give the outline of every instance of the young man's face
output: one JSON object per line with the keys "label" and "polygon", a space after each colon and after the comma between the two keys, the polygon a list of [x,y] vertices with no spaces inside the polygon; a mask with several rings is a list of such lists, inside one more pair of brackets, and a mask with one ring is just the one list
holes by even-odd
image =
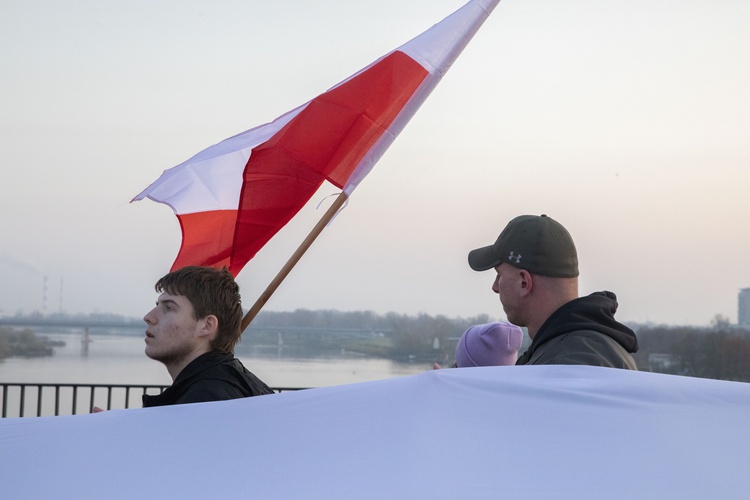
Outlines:
{"label": "young man's face", "polygon": [[179,363],[200,348],[198,337],[201,321],[194,317],[193,306],[185,296],[173,295],[165,292],[160,295],[156,303],[156,307],[143,317],[147,325],[145,342],[146,346],[145,351],[146,355],[155,360],[160,361],[167,365]]}

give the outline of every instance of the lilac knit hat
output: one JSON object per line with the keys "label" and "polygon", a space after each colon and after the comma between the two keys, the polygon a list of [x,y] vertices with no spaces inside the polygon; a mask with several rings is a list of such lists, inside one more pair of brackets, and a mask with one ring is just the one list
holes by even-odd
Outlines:
{"label": "lilac knit hat", "polygon": [[522,344],[523,332],[520,327],[507,322],[494,322],[486,324],[471,326],[461,337],[456,347],[455,355],[457,367],[495,366],[500,365],[514,365],[517,359],[517,354]]}

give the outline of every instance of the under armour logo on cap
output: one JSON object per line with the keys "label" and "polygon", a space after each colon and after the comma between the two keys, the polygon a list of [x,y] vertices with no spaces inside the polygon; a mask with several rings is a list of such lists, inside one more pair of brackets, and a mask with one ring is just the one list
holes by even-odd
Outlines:
{"label": "under armour logo on cap", "polygon": [[522,255],[520,254],[516,255],[515,256],[513,251],[511,251],[509,255],[508,260],[509,262],[513,262],[517,263],[517,264],[521,262]]}

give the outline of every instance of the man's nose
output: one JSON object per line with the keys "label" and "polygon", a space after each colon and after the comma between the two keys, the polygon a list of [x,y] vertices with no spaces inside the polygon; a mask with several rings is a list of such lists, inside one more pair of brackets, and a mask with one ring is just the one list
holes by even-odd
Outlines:
{"label": "man's nose", "polygon": [[146,314],[143,318],[146,323],[150,325],[155,323],[154,317],[153,313],[154,313],[155,308],[154,308]]}

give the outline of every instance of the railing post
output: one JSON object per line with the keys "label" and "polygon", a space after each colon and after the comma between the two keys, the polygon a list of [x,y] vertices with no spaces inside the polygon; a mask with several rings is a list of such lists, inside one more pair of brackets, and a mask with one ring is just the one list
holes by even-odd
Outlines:
{"label": "railing post", "polygon": [[89,413],[93,413],[94,402],[95,390],[95,386],[92,385],[91,388],[90,394],[89,409]]}
{"label": "railing post", "polygon": [[37,385],[37,417],[41,416],[42,406],[42,393],[43,387],[40,383],[40,385]]}
{"label": "railing post", "polygon": [[72,389],[73,389],[72,404],[72,415],[76,415],[77,399],[77,386],[73,386]]}
{"label": "railing post", "polygon": [[19,417],[23,417],[24,415],[25,394],[25,385],[22,385],[21,388],[20,394],[20,398]]}
{"label": "railing post", "polygon": [[59,399],[60,393],[60,387],[59,385],[55,385],[55,411],[54,415],[57,416],[59,415],[59,409],[60,397]]}

